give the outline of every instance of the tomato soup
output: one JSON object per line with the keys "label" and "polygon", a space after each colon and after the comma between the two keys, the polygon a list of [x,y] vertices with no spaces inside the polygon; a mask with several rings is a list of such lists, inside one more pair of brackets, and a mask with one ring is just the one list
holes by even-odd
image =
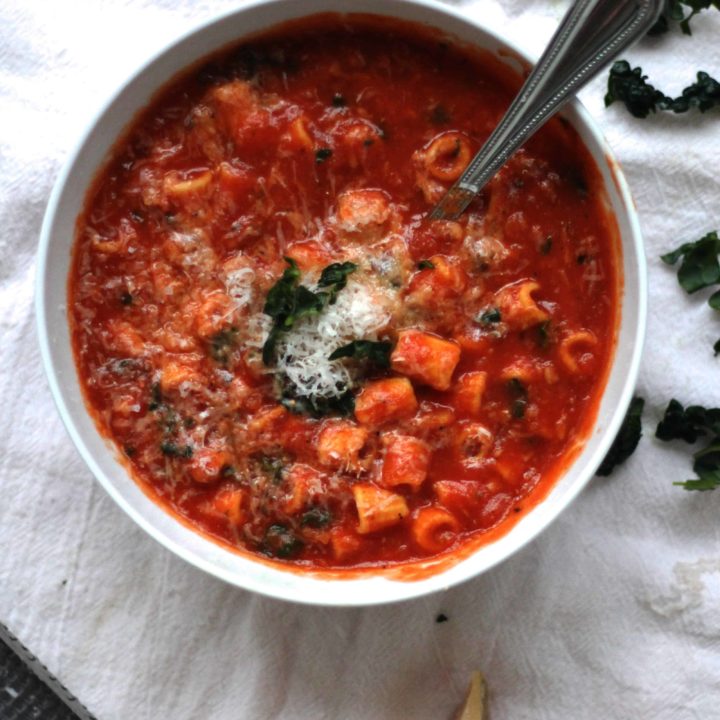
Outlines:
{"label": "tomato soup", "polygon": [[430,221],[427,215],[493,130],[520,84],[498,62],[410,25],[363,18],[326,16],[282,29],[219,54],[170,83],[132,124],[92,186],[78,224],[69,289],[70,316],[76,363],[89,408],[101,432],[117,445],[135,479],[155,500],[203,533],[234,549],[309,568],[383,567],[452,553],[506,527],[547,493],[586,438],[597,411],[615,344],[620,260],[614,222],[607,212],[599,172],[572,127],[555,119],[513,157],[458,221]]}

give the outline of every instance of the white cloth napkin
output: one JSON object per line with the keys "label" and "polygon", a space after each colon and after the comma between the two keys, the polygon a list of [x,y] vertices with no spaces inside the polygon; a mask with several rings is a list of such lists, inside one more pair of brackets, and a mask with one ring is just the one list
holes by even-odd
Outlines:
{"label": "white cloth napkin", "polygon": [[[650,323],[639,389],[646,398],[645,437],[636,455],[610,479],[596,479],[566,513],[535,542],[498,568],[449,592],[394,606],[344,610],[295,606],[239,591],[194,569],[151,540],[112,503],[79,460],[56,414],[39,362],[32,305],[36,244],[44,207],[61,164],[100,101],[148,55],[199,20],[236,6],[237,0],[76,0],[73,4],[43,0],[0,0],[0,613],[0,618],[103,720],[214,720],[296,718],[319,720],[447,719],[459,703],[472,670],[482,668],[488,679],[493,717],[499,720],[720,719],[720,492],[693,495],[671,485],[690,476],[688,448],[654,441],[654,427],[669,397],[720,407],[719,364],[710,347],[720,336],[720,323],[700,297],[686,298],[658,255],[720,226],[720,115],[633,119],[619,106],[603,109],[604,80],[597,81],[581,95],[620,159],[635,195],[645,236],[650,275]],[[675,32],[627,52],[667,92],[678,94],[700,68],[720,77],[720,13],[712,9],[696,20],[692,39]],[[568,3],[555,0],[478,0],[463,6],[534,53],[541,51]],[[435,623],[441,611],[449,621]]]}

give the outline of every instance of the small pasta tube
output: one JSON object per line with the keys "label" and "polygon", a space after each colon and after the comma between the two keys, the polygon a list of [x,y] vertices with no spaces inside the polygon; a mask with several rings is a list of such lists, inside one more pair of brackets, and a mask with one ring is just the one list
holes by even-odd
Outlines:
{"label": "small pasta tube", "polygon": [[356,398],[355,403],[355,417],[361,424],[369,426],[378,426],[390,421],[403,419],[408,417],[416,411],[418,406],[413,388],[408,378],[387,378],[368,383]]}
{"label": "small pasta tube", "polygon": [[469,163],[472,158],[472,152],[469,140],[463,135],[457,132],[448,132],[435,137],[426,148],[424,155],[424,164],[427,171],[430,176],[442,182],[452,182],[458,179]]}
{"label": "small pasta tube", "polygon": [[429,552],[440,552],[452,544],[461,528],[460,524],[456,517],[446,509],[435,507],[426,507],[419,510],[412,520],[411,532],[416,543],[425,550]]}
{"label": "small pasta tube", "polygon": [[455,401],[454,405],[457,411],[470,417],[476,417],[479,415],[487,382],[487,373],[482,371],[463,373],[455,384],[454,395]]}
{"label": "small pasta tube", "polygon": [[368,430],[351,422],[339,420],[326,424],[320,432],[317,442],[318,458],[321,464],[334,469],[353,468],[357,466],[360,452],[368,440]]}
{"label": "small pasta tube", "polygon": [[539,283],[533,280],[523,280],[506,285],[495,294],[495,304],[500,312],[502,321],[507,324],[509,328],[516,330],[522,330],[548,320],[550,316],[546,311],[539,307],[532,296],[540,287]]}
{"label": "small pasta tube", "polygon": [[352,487],[359,520],[357,530],[358,534],[366,534],[389,527],[398,523],[410,513],[406,501],[402,496],[371,484],[357,484]]}
{"label": "small pasta tube", "polygon": [[419,330],[404,330],[399,333],[397,344],[391,356],[391,367],[397,372],[404,374],[416,381],[441,391],[449,389],[454,371],[460,359],[461,349],[457,343]]}
{"label": "small pasta tube", "polygon": [[382,467],[382,481],[383,485],[390,488],[402,485],[410,486],[414,490],[418,490],[426,478],[431,454],[428,445],[420,439],[412,436],[400,435],[391,435],[386,442],[387,446]]}
{"label": "small pasta tube", "polygon": [[559,344],[558,351],[558,356],[562,363],[568,371],[574,374],[582,374],[594,358],[593,351],[598,342],[597,338],[591,331],[585,330],[576,331],[562,339]]}

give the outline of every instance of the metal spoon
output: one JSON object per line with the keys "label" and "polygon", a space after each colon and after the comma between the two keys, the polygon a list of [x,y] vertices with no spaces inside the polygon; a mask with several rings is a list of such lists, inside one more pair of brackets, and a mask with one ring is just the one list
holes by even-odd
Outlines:
{"label": "metal spoon", "polygon": [[658,19],[665,5],[665,0],[576,0],[561,23],[540,60],[532,71],[510,107],[481,150],[477,153],[461,176],[443,197],[430,214],[431,219],[456,219],[473,199],[522,144],[526,141],[574,94],[590,80],[616,55],[646,34]]}

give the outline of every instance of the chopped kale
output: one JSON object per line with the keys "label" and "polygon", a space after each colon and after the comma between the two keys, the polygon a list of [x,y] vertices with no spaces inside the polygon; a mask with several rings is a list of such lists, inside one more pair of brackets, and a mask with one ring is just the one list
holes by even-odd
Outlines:
{"label": "chopped kale", "polygon": [[683,289],[690,294],[714,284],[720,282],[720,265],[717,258],[720,253],[720,239],[717,232],[711,232],[694,242],[685,243],[673,251],[661,256],[662,261],[669,265],[674,265],[682,256],[682,260],[678,273],[678,281]]}
{"label": "chopped kale", "polygon": [[548,255],[552,248],[553,243],[553,239],[552,235],[548,235],[541,244],[539,248],[541,255]]}
{"label": "chopped kale", "polygon": [[647,82],[647,76],[643,75],[640,67],[632,68],[626,60],[615,61],[610,71],[605,102],[606,108],[616,101],[622,101],[630,113],[637,118],[645,118],[652,112],[656,112],[658,105],[666,99],[665,95]]}
{"label": "chopped kale", "polygon": [[537,327],[538,343],[541,349],[547,349],[550,343],[551,339],[551,324],[549,320],[540,323]]}
{"label": "chopped kale", "polygon": [[317,397],[284,395],[280,401],[282,405],[295,414],[306,414],[316,418],[332,415],[348,416],[352,414],[355,406],[353,393],[349,390],[338,397]]}
{"label": "chopped kale", "polygon": [[187,459],[192,457],[193,453],[193,448],[189,445],[180,446],[173,442],[164,441],[160,445],[160,449],[162,453],[168,457],[177,458],[182,458]]}
{"label": "chopped kale", "polygon": [[720,486],[720,409],[707,409],[701,406],[692,406],[685,408],[674,398],[669,403],[664,415],[656,430],[656,436],[663,441],[681,439],[688,443],[694,443],[701,437],[709,434],[713,436],[707,446],[694,454],[693,470],[698,477],[687,481],[673,483],[689,490],[710,490]]}
{"label": "chopped kale", "polygon": [[313,507],[302,515],[301,520],[301,526],[319,529],[325,527],[331,523],[332,519],[332,515],[327,509],[320,507]]}
{"label": "chopped kale", "polygon": [[356,340],[346,345],[339,347],[329,356],[329,360],[335,360],[346,357],[361,360],[368,360],[375,365],[381,368],[388,368],[390,365],[390,355],[392,351],[392,345],[390,342],[380,341]]}
{"label": "chopped kale", "polygon": [[356,270],[356,265],[349,262],[331,264],[322,271],[318,286],[328,288],[328,292],[314,292],[299,283],[300,271],[295,261],[286,257],[285,259],[289,266],[268,293],[263,311],[273,319],[273,326],[262,349],[262,359],[266,366],[272,364],[276,345],[281,333],[290,330],[296,321],[303,317],[319,314],[327,305],[335,302],[337,294],[347,284],[347,276]]}
{"label": "chopped kale", "polygon": [[214,335],[210,340],[209,352],[212,358],[219,363],[223,364],[227,363],[234,348],[236,348],[238,332],[237,328],[232,327],[223,330]]}
{"label": "chopped kale", "polygon": [[[713,7],[720,9],[720,0],[668,0],[665,11],[647,34],[653,36],[664,34],[670,29],[670,20],[679,23],[682,32],[687,35],[692,35],[690,24],[691,19],[703,10]],[[686,6],[690,11],[686,16],[685,11]]]}
{"label": "chopped kale", "polygon": [[606,456],[598,469],[596,474],[600,476],[607,476],[611,474],[616,466],[626,461],[636,449],[642,435],[642,415],[644,407],[644,399],[636,396],[632,400],[624,419],[619,432]]}
{"label": "chopped kale", "polygon": [[528,391],[524,384],[517,378],[512,378],[507,384],[511,399],[511,404],[510,409],[512,417],[516,419],[520,419],[524,418],[528,403]]}
{"label": "chopped kale", "polygon": [[[677,274],[679,284],[687,293],[691,294],[716,284],[720,283],[720,239],[717,232],[713,231],[696,241],[685,243],[673,251],[661,256],[662,261],[669,265],[674,265],[682,258]],[[720,311],[720,290],[716,290],[709,299],[708,303],[712,309]],[[720,351],[720,340],[712,347],[716,356]]]}
{"label": "chopped kale", "polygon": [[272,480],[273,484],[279,485],[282,481],[285,469],[285,462],[282,457],[264,455],[259,458],[260,467],[263,473]]}
{"label": "chopped kale", "polygon": [[430,122],[434,125],[445,125],[449,123],[451,118],[446,108],[443,105],[439,104],[434,106],[430,113]]}
{"label": "chopped kale", "polygon": [[501,322],[501,314],[499,308],[492,308],[485,311],[481,314],[477,320],[477,322],[487,325],[488,324],[495,324]]}
{"label": "chopped kale", "polygon": [[159,409],[163,401],[161,391],[160,385],[157,381],[151,385],[151,399],[148,408],[151,411],[155,411]]}
{"label": "chopped kale", "polygon": [[318,285],[320,287],[330,287],[330,295],[328,299],[328,304],[334,304],[338,292],[347,286],[347,277],[357,269],[357,264],[347,261],[342,263],[333,263],[322,270]]}
{"label": "chopped kale", "polygon": [[315,151],[315,159],[318,164],[325,162],[329,158],[331,157],[333,153],[332,149],[328,148],[321,148]]}
{"label": "chopped kale", "polygon": [[656,437],[664,441],[680,439],[690,444],[695,443],[700,438],[708,435],[712,437],[705,447],[694,453],[693,470],[698,477],[682,482],[673,483],[687,490],[707,491],[720,487],[720,408],[705,408],[701,406],[690,406],[686,408],[673,398],[668,405],[664,415],[656,430]]}
{"label": "chopped kale", "polygon": [[261,547],[261,551],[268,556],[286,559],[298,554],[302,550],[303,544],[295,535],[292,530],[281,524],[274,524],[269,527],[266,532]]}
{"label": "chopped kale", "polygon": [[651,112],[670,111],[679,114],[695,108],[704,113],[720,104],[720,83],[703,71],[697,72],[696,81],[684,89],[681,95],[675,98],[669,97],[648,82],[640,67],[632,68],[627,61],[621,60],[614,63],[610,72],[605,103],[606,107],[617,101],[623,102],[630,113],[638,118],[646,118]]}
{"label": "chopped kale", "polygon": [[720,435],[720,409],[707,409],[701,406],[691,406],[684,408],[681,403],[673,398],[667,406],[663,418],[657,426],[656,435],[660,440],[666,441],[681,439],[690,444],[696,442],[699,438],[708,434]]}

